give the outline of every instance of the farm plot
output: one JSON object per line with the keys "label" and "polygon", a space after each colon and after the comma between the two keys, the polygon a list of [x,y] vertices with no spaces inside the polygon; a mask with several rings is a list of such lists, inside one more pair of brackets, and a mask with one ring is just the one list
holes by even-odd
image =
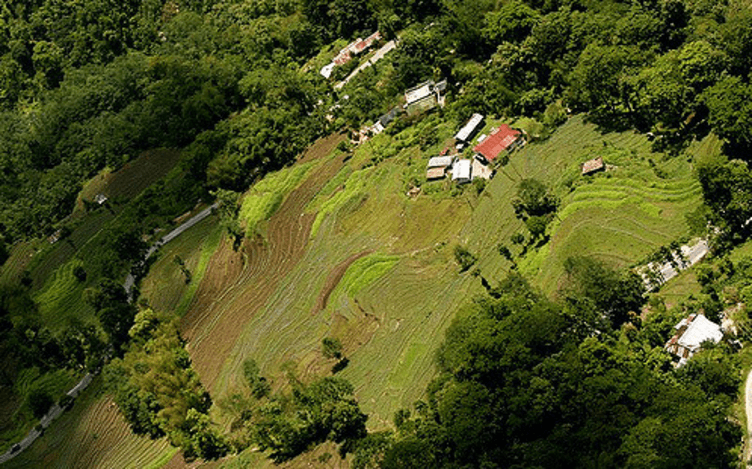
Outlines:
{"label": "farm plot", "polygon": [[[268,221],[265,240],[246,240],[241,253],[233,252],[228,243],[221,244],[208,269],[194,301],[183,320],[182,330],[189,343],[188,347],[203,383],[211,389],[221,368],[243,327],[273,292],[280,280],[286,276],[304,254],[313,216],[303,214],[303,207],[323,185],[340,167],[342,158],[326,160],[316,172],[288,195],[275,215]],[[316,143],[302,159],[303,163],[323,157],[331,153],[343,137],[332,136]]]}
{"label": "farm plot", "polygon": [[480,282],[468,274],[459,275],[448,245],[455,242],[470,213],[467,195],[455,199],[423,197],[414,200],[404,196],[404,167],[415,156],[408,152],[370,168],[358,169],[358,154],[332,180],[337,184],[326,184],[306,209],[319,219],[317,233],[311,236],[308,250],[289,275],[284,278],[266,303],[249,320],[226,362],[213,389],[216,397],[227,396],[240,386],[241,366],[246,358],[253,357],[276,386],[284,385],[281,371],[292,365],[301,380],[328,373],[333,364],[321,355],[321,339],[328,336],[340,339],[351,364],[341,374],[355,385],[361,404],[371,415],[370,425],[374,428],[386,428],[394,411],[417,400],[434,372],[432,356],[456,307],[473,293],[480,293]]}
{"label": "farm plot", "polygon": [[[600,134],[593,125],[584,123],[576,116],[556,131],[549,140],[541,144],[528,146],[512,154],[508,165],[500,169],[495,180],[489,185],[466,231],[470,248],[481,255],[480,269],[491,277],[499,277],[508,267],[508,262],[493,251],[500,242],[519,254],[521,250],[509,241],[514,232],[529,235],[523,224],[515,219],[511,206],[519,182],[525,178],[534,178],[546,183],[561,200],[560,209],[547,231],[550,241],[541,247],[531,246],[519,264],[521,271],[549,294],[555,292],[563,277],[563,263],[566,258],[575,255],[592,255],[620,267],[631,265],[659,247],[688,233],[684,215],[701,204],[700,189],[685,156],[672,158],[651,152],[647,137],[631,132]],[[587,177],[580,176],[579,164],[597,156],[603,156],[607,163],[614,166],[608,172]],[[695,151],[703,145],[694,145],[689,151]]]}
{"label": "farm plot", "polygon": [[151,266],[147,275],[142,281],[140,286],[141,296],[148,299],[150,305],[157,310],[172,311],[181,316],[185,314],[203,278],[209,264],[209,260],[219,245],[222,235],[222,229],[213,218],[207,218],[169,243],[159,249],[156,255],[157,259]]}
{"label": "farm plot", "polygon": [[176,452],[165,439],[152,440],[147,437],[140,437],[133,434],[111,399],[103,395],[101,378],[97,377],[87,391],[76,402],[73,408],[61,416],[47,432],[28,449],[2,467],[11,468],[46,467],[51,469],[80,467],[93,468],[158,468],[164,465]]}
{"label": "farm plot", "polygon": [[154,149],[144,153],[136,159],[126,164],[121,168],[114,172],[108,169],[102,171],[85,185],[77,198],[74,214],[76,216],[84,212],[84,200],[92,201],[97,194],[104,194],[110,198],[124,199],[128,200],[136,196],[142,191],[168,174],[178,163],[180,156],[180,151],[175,149]]}
{"label": "farm plot", "polygon": [[80,259],[73,258],[57,270],[44,287],[34,298],[45,325],[52,331],[58,331],[63,329],[69,320],[75,318],[84,322],[94,321],[94,309],[83,300],[84,282],[75,276],[75,269],[84,265]]}

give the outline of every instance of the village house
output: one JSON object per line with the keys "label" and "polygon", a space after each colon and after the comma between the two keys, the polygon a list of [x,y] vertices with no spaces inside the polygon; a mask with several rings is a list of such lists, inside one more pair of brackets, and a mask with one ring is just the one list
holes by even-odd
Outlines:
{"label": "village house", "polygon": [[452,170],[452,181],[460,184],[467,183],[471,182],[472,178],[472,165],[471,160],[465,159],[463,160],[459,160],[454,163]]}
{"label": "village house", "polygon": [[54,244],[59,241],[61,237],[62,231],[63,230],[59,229],[52,234],[47,238],[47,240],[50,244]]}
{"label": "village house", "polygon": [[454,157],[450,156],[437,156],[439,157],[434,157],[429,160],[427,167],[426,180],[432,180],[441,179],[445,177],[448,169],[452,165],[454,161]]}
{"label": "village house", "polygon": [[412,115],[432,109],[438,106],[443,106],[444,102],[444,97],[443,95],[447,87],[446,79],[436,84],[433,80],[429,80],[405,91],[405,98],[406,102],[405,107],[407,110],[408,114]]}
{"label": "village house", "polygon": [[488,164],[500,155],[503,151],[509,151],[525,143],[522,137],[522,133],[518,130],[511,128],[508,124],[503,124],[496,129],[480,143],[474,147],[474,151],[480,155]]}
{"label": "village house", "polygon": [[721,341],[723,337],[723,331],[719,325],[709,320],[702,314],[694,313],[683,319],[675,326],[676,332],[672,338],[666,343],[664,348],[678,360],[677,366],[683,366],[695,353],[701,349],[703,343],[708,342],[717,343]]}
{"label": "village house", "polygon": [[320,70],[320,74],[326,78],[330,77],[332,72],[335,67],[348,63],[353,57],[358,55],[368,49],[382,37],[379,31],[378,31],[365,39],[359,38],[347,45],[345,48],[341,49],[337,56],[335,56],[331,63],[325,66]]}
{"label": "village house", "polygon": [[481,127],[484,119],[484,116],[476,112],[463,127],[459,130],[455,136],[456,140],[461,143],[466,143],[470,141]]}
{"label": "village house", "polygon": [[400,107],[395,107],[385,114],[380,117],[374,124],[371,128],[371,133],[378,134],[384,131],[387,126],[401,114],[404,112]]}
{"label": "village house", "polygon": [[95,196],[94,201],[99,205],[103,205],[108,199],[109,198],[105,195],[101,193],[100,193]]}
{"label": "village house", "polygon": [[606,167],[602,157],[598,157],[587,161],[581,165],[581,172],[583,176],[596,173],[596,172],[605,171]]}

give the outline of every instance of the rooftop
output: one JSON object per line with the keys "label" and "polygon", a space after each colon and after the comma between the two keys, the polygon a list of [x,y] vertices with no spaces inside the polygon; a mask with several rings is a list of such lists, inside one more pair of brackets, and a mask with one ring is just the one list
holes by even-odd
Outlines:
{"label": "rooftop", "polygon": [[452,178],[455,181],[459,180],[462,181],[471,181],[471,171],[472,165],[471,160],[459,160],[454,163],[453,167]]}
{"label": "rooftop", "polygon": [[430,167],[427,169],[426,178],[428,180],[444,178],[446,174],[446,167]]}
{"label": "rooftop", "polygon": [[[701,344],[706,341],[711,341],[717,344],[722,339],[723,333],[719,325],[707,319],[703,314],[695,316],[693,320],[689,318],[682,320],[687,322],[687,326],[683,333],[678,332],[678,344],[687,348],[693,352],[700,348]],[[683,324],[680,321],[679,325]]]}
{"label": "rooftop", "polygon": [[437,157],[434,157],[429,160],[428,164],[428,168],[441,167],[447,167],[452,165],[453,160],[453,156],[441,156]]}
{"label": "rooftop", "polygon": [[521,132],[511,128],[508,124],[503,124],[494,131],[480,143],[474,147],[475,151],[483,156],[486,160],[491,161],[497,157],[501,152],[507,149],[517,141],[521,134]]}
{"label": "rooftop", "polygon": [[460,130],[455,136],[456,140],[463,141],[467,141],[471,137],[483,120],[484,116],[480,114],[475,113],[465,125]]}
{"label": "rooftop", "polygon": [[427,81],[405,91],[405,95],[406,101],[408,105],[415,102],[425,98],[432,94],[432,89],[434,85],[434,81]]}
{"label": "rooftop", "polygon": [[602,157],[598,157],[585,162],[581,166],[583,176],[584,175],[588,174],[605,169],[604,161]]}

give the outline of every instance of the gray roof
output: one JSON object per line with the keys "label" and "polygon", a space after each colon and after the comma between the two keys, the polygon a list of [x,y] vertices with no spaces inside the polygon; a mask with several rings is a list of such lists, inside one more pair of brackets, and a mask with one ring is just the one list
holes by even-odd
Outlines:
{"label": "gray roof", "polygon": [[467,123],[460,130],[455,137],[458,140],[463,141],[467,141],[473,134],[477,130],[479,126],[482,122],[484,118],[482,114],[475,113]]}
{"label": "gray roof", "polygon": [[451,166],[454,158],[451,156],[442,156],[438,157],[434,157],[429,160],[428,164],[428,168],[439,167],[446,167]]}
{"label": "gray roof", "polygon": [[378,119],[382,126],[385,127],[391,122],[400,114],[402,113],[402,109],[399,107],[395,107],[387,113],[383,115]]}

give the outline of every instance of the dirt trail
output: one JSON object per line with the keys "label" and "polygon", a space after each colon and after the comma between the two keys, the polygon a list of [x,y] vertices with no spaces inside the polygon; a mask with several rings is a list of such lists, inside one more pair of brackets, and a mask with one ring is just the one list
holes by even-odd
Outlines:
{"label": "dirt trail", "polygon": [[[181,328],[194,364],[203,384],[211,390],[224,363],[247,322],[265,304],[280,282],[293,268],[305,254],[314,214],[303,213],[305,206],[324,185],[341,167],[343,158],[336,158],[321,165],[295,190],[288,196],[276,214],[269,219],[266,240],[245,241],[241,253],[234,253],[228,243],[224,243],[212,259],[189,312],[183,319]],[[301,161],[308,161],[326,156],[344,138],[339,135],[334,135],[318,141],[302,156]]]}

